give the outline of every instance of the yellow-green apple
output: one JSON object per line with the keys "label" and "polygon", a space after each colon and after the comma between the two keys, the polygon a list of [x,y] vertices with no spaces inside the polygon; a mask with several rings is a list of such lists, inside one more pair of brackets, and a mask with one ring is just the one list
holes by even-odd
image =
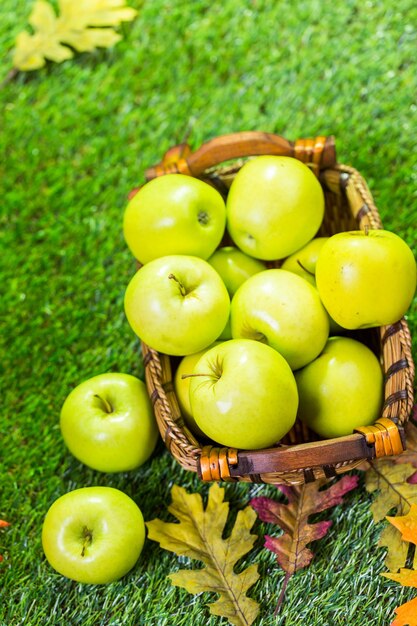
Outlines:
{"label": "yellow-green apple", "polygon": [[304,246],[285,259],[281,265],[281,268],[299,275],[309,282],[316,287],[315,274],[317,259],[320,251],[324,244],[328,239],[328,237],[316,237],[310,241]]}
{"label": "yellow-green apple", "polygon": [[141,554],[145,539],[145,525],[141,511],[134,501],[122,491],[114,488],[97,486],[77,489],[58,498],[50,507],[45,517],[42,529],[42,544],[45,555],[50,565],[60,574],[81,583],[105,584],[119,579],[132,569]]}
{"label": "yellow-green apple", "polygon": [[324,195],[319,181],[308,167],[300,161],[291,157],[264,155],[247,161],[239,171],[231,185],[226,203],[227,224],[228,230],[235,244],[248,255],[264,260],[282,259],[299,249],[315,236],[321,224],[324,214]]}
{"label": "yellow-green apple", "polygon": [[282,354],[293,369],[298,369],[314,359],[322,350],[327,340],[329,332],[329,319],[316,289],[300,276],[282,269],[268,269],[249,278],[236,292],[231,305],[231,325],[233,338],[244,338],[253,339],[266,343]]}
{"label": "yellow-green apple", "polygon": [[205,435],[199,428],[196,423],[192,413],[189,395],[189,391],[191,378],[189,375],[194,373],[195,366],[203,354],[216,345],[217,345],[221,342],[216,341],[206,348],[196,353],[184,356],[179,363],[174,376],[174,387],[180,410],[186,424],[195,435],[200,436],[200,437]]}
{"label": "yellow-green apple", "polygon": [[[225,246],[218,248],[208,260],[210,264],[219,274],[225,284],[231,300],[234,295],[241,284],[251,276],[266,269],[265,263],[247,255],[234,246]],[[224,330],[220,336],[221,339],[231,339],[231,328],[229,319]]]}
{"label": "yellow-green apple", "polygon": [[129,471],[137,468],[147,461],[154,449],[158,438],[158,431],[151,404],[144,382],[129,374],[110,372],[95,376],[82,382],[72,390],[66,398],[61,409],[60,420],[61,433],[66,444],[71,453],[84,464],[96,470],[109,473],[116,472]]}
{"label": "yellow-green apple", "polygon": [[226,287],[217,272],[204,259],[186,255],[171,255],[158,258],[141,267],[129,282],[125,295],[125,310],[127,318],[133,330],[143,341],[156,350],[170,355],[183,356],[203,349],[215,341],[223,330],[229,317],[230,301]]}
{"label": "yellow-green apple", "polygon": [[226,219],[225,203],[219,192],[207,183],[193,177],[180,174],[171,174],[156,178],[145,184],[132,198],[125,209],[123,225],[125,239],[133,255],[143,264],[162,256],[176,254],[196,256],[206,259],[212,254],[221,241],[224,232]]}
{"label": "yellow-green apple", "polygon": [[200,359],[194,369],[190,385],[190,399],[192,413],[199,428],[210,438],[221,445],[246,449],[258,449],[274,445],[291,429],[295,421],[298,403],[298,395],[294,376],[288,364],[280,354],[268,346],[253,340],[243,339],[223,342],[207,351]]}
{"label": "yellow-green apple", "polygon": [[316,267],[316,280],[319,293],[324,305],[333,319],[344,328],[355,329],[379,326],[395,323],[404,315],[411,303],[416,289],[416,264],[412,251],[403,239],[391,232],[384,230],[364,230],[340,232],[329,238],[320,251]]}
{"label": "yellow-green apple", "polygon": [[335,336],[330,338],[321,354],[317,358],[295,374],[300,399],[298,417],[312,430],[324,438],[331,438],[351,434],[357,427],[370,425],[379,417],[383,396],[383,374],[378,358],[367,346],[352,338]]}
{"label": "yellow-green apple", "polygon": [[[328,237],[316,237],[309,242],[302,248],[285,259],[281,266],[281,268],[299,275],[316,287],[316,282],[315,275],[317,259],[320,251],[324,244],[328,239]],[[329,320],[330,334],[339,334],[343,331],[342,327],[338,324],[329,315]]]}

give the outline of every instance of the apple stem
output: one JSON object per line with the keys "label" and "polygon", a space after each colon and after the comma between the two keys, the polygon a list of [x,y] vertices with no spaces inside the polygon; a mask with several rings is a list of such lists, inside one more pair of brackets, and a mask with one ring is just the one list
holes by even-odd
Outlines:
{"label": "apple stem", "polygon": [[109,414],[113,412],[113,408],[109,401],[102,397],[97,394],[94,394],[95,396],[96,397],[102,402],[104,410]]}
{"label": "apple stem", "polygon": [[180,377],[183,379],[185,379],[191,377],[197,377],[212,376],[212,374],[207,374],[203,373],[199,374],[200,373],[195,373],[193,374],[184,374]]}
{"label": "apple stem", "polygon": [[297,259],[297,263],[305,272],[314,277],[315,275],[314,273],[310,271],[303,265],[299,259]]}
{"label": "apple stem", "polygon": [[84,540],[83,547],[82,546],[81,556],[84,558],[87,547],[92,544],[93,535],[92,531],[85,526],[83,529],[83,533],[82,536]]}
{"label": "apple stem", "polygon": [[168,276],[169,279],[173,280],[178,283],[180,290],[182,296],[188,295],[184,286],[177,278],[173,273],[170,273]]}

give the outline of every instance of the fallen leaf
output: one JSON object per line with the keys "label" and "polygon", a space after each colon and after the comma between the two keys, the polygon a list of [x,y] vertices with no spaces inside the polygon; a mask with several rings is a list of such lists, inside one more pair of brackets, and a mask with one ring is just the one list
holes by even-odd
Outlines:
{"label": "fallen leaf", "polygon": [[58,0],[59,14],[57,15],[51,5],[45,0],[35,0],[29,22],[34,32],[23,31],[17,36],[13,59],[13,67],[18,70],[29,71],[38,69],[44,66],[47,60],[59,63],[73,57],[72,48],[80,52],[92,51],[99,47],[111,47],[122,38],[113,28],[124,21],[131,21],[138,12],[132,8],[125,6],[125,0],[65,0]]}
{"label": "fallen leaf", "polygon": [[400,606],[394,611],[398,615],[391,624],[391,626],[417,626],[417,597],[416,597]]}
{"label": "fallen leaf", "polygon": [[[0,528],[4,528],[10,526],[10,523],[4,520],[1,520],[0,518]],[[1,554],[0,557],[0,563],[3,559],[2,555]]]}
{"label": "fallen leaf", "polygon": [[[375,461],[370,461],[370,468],[366,474],[365,485],[367,490],[372,493],[377,493],[376,497],[371,506],[371,510],[375,523],[383,520],[394,508],[397,516],[406,515],[412,504],[417,504],[417,488],[415,484],[408,482],[408,478],[416,472],[414,466],[409,463],[398,463],[396,457],[388,457]],[[378,545],[387,548],[386,565],[389,570],[396,570],[405,565],[408,552],[408,544],[403,542],[400,534],[391,524],[382,529]]]}
{"label": "fallen leaf", "polygon": [[320,480],[298,486],[277,485],[277,489],[285,495],[289,503],[278,502],[266,497],[253,498],[250,503],[262,521],[279,526],[284,532],[279,537],[265,536],[265,547],[275,553],[278,564],[286,573],[283,585],[278,601],[275,613],[279,611],[283,601],[286,587],[290,579],[296,571],[309,565],[313,557],[313,552],[306,546],[311,542],[324,537],[331,525],[332,521],[323,521],[309,524],[308,519],[312,514],[320,512],[342,503],[344,495],[356,487],[359,479],[357,475],[347,476],[332,484],[326,479]]}
{"label": "fallen leaf", "polygon": [[239,573],[235,573],[235,566],[238,560],[248,553],[258,536],[249,533],[257,516],[249,506],[238,512],[233,528],[229,536],[224,539],[223,534],[229,512],[229,503],[224,502],[224,489],[214,482],[209,490],[208,501],[205,510],[200,494],[190,494],[184,489],[176,485],[172,488],[172,502],[168,507],[169,512],[178,519],[180,523],[168,523],[157,519],[146,522],[149,538],[160,543],[161,547],[177,554],[201,561],[206,566],[202,569],[181,570],[168,576],[173,584],[184,588],[192,594],[209,591],[219,594],[219,599],[209,605],[211,614],[226,617],[230,623],[239,626],[252,624],[259,611],[259,604],[246,596],[246,592],[259,578],[256,564],[251,565]]}
{"label": "fallen leaf", "polygon": [[[401,535],[402,542],[410,542],[417,545],[417,505],[414,503],[410,505],[409,512],[405,515],[393,517],[388,515],[387,519],[391,525],[395,527]],[[396,609],[397,618],[392,622],[391,626],[417,626],[417,598],[414,599],[402,605]],[[403,586],[417,588],[417,569],[401,568],[399,572],[392,571],[382,574],[383,576],[399,583]]]}

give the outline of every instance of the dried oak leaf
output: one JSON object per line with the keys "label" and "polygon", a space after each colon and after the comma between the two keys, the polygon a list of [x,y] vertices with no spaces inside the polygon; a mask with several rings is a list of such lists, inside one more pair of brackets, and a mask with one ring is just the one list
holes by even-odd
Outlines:
{"label": "dried oak leaf", "polygon": [[[417,504],[417,485],[408,480],[415,472],[415,467],[410,463],[398,463],[398,457],[386,457],[379,460],[370,462],[370,466],[366,474],[365,483],[366,488],[370,493],[377,492],[376,497],[370,508],[375,522],[383,520],[392,509],[396,509],[396,516],[401,516],[408,513],[412,504]],[[392,524],[386,526],[381,533],[378,545],[387,548],[387,555],[385,561],[387,568],[392,571],[397,570],[405,565],[407,557],[409,545],[401,539],[401,535]]]}
{"label": "dried oak leaf", "polygon": [[124,21],[130,21],[136,16],[137,11],[125,5],[125,0],[65,0],[58,0],[59,15],[56,14],[52,6],[45,0],[36,0],[29,18],[29,23],[33,30],[33,34],[25,30],[17,36],[13,59],[13,67],[18,70],[27,71],[39,69],[44,66],[47,60],[59,63],[74,56],[72,48],[80,52],[92,51],[98,47],[111,47],[122,38],[113,28]]}
{"label": "dried oak leaf", "polygon": [[219,599],[209,605],[211,614],[226,617],[230,623],[239,626],[248,626],[253,623],[259,611],[259,604],[246,596],[246,592],[259,578],[256,564],[251,565],[239,573],[235,573],[234,569],[238,560],[250,551],[258,536],[249,533],[257,517],[250,505],[238,512],[232,531],[226,539],[222,537],[229,512],[229,503],[224,502],[224,490],[215,482],[209,489],[207,505],[204,510],[202,497],[196,493],[190,494],[184,489],[174,484],[172,490],[172,502],[168,507],[169,512],[178,519],[180,523],[167,523],[158,519],[146,522],[149,538],[159,542],[162,548],[187,557],[201,561],[204,565],[203,569],[180,570],[168,576],[173,584],[184,588],[192,594],[208,591],[219,594]]}
{"label": "dried oak leaf", "polygon": [[[386,519],[401,533],[401,539],[405,542],[410,542],[417,545],[417,504],[412,503],[407,514],[402,516],[388,517]],[[417,626],[417,597],[402,605],[396,609],[397,618],[392,622],[391,626]],[[417,588],[417,569],[411,569],[403,568],[398,572],[383,573],[384,576],[399,583],[403,586],[409,586]]]}
{"label": "dried oak leaf", "polygon": [[[277,485],[278,489],[287,497],[288,503],[278,502],[266,497],[253,498],[250,503],[262,521],[279,526],[284,532],[280,537],[265,536],[265,547],[276,554],[277,562],[286,573],[275,613],[279,611],[283,601],[286,587],[290,578],[296,571],[309,565],[313,557],[312,551],[306,547],[309,543],[325,536],[332,523],[331,521],[323,521],[315,523],[309,523],[308,519],[313,513],[318,513],[341,503],[345,494],[357,486],[359,478],[355,475],[349,475],[332,484],[326,479],[320,480],[298,486]],[[328,489],[321,489],[329,484]]]}

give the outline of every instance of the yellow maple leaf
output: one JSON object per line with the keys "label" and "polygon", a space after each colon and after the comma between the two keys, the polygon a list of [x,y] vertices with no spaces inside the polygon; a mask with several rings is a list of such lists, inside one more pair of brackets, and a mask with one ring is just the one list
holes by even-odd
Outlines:
{"label": "yellow maple leaf", "polygon": [[137,11],[125,5],[125,0],[59,0],[59,15],[46,0],[35,0],[29,22],[33,30],[33,34],[23,31],[17,36],[13,59],[13,67],[18,70],[27,71],[39,69],[44,66],[47,60],[59,63],[73,57],[73,49],[82,52],[92,51],[98,47],[111,47],[122,38],[113,28],[124,21],[130,21],[136,16]]}
{"label": "yellow maple leaf", "polygon": [[204,510],[201,496],[196,493],[190,494],[176,484],[172,489],[172,502],[168,509],[181,523],[167,523],[157,519],[146,522],[149,538],[159,542],[162,548],[204,563],[203,569],[180,570],[168,576],[173,584],[184,588],[192,594],[209,591],[219,594],[218,600],[209,605],[212,614],[226,617],[230,623],[239,626],[248,626],[253,623],[259,611],[258,603],[246,596],[246,592],[259,578],[257,565],[251,565],[239,573],[234,572],[235,564],[252,548],[257,536],[249,533],[256,519],[256,514],[250,506],[238,512],[235,523],[229,537],[222,538],[229,511],[229,504],[224,501],[224,490],[216,482],[210,487],[207,505]]}

